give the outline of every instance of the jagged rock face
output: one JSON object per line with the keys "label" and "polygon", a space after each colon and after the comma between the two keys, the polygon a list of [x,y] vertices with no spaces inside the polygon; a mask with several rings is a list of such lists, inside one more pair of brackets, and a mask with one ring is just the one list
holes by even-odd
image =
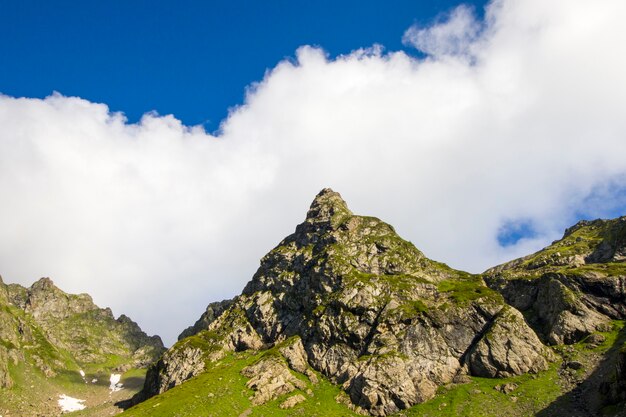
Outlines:
{"label": "jagged rock face", "polygon": [[[42,322],[47,321],[56,321],[64,319],[75,314],[81,314],[98,308],[93,302],[90,296],[86,294],[72,295],[67,294],[57,288],[49,278],[42,278],[37,281],[28,289],[23,289],[16,285],[11,286],[12,289],[11,294],[13,304],[23,309],[37,320]],[[109,315],[113,317],[109,310],[105,314]]]}
{"label": "jagged rock face", "polygon": [[[163,392],[198,374],[203,371],[205,366],[204,353],[200,348],[189,346],[184,349],[178,350],[174,356],[167,351],[158,362],[156,366],[150,369],[146,378],[146,384],[155,384],[149,388],[154,392]],[[158,369],[168,378],[157,378],[156,375],[150,375]]]}
{"label": "jagged rock face", "polygon": [[[438,387],[451,381],[458,374],[473,370],[480,376],[509,375],[542,370],[547,366],[544,347],[518,314],[502,312],[504,304],[500,295],[486,287],[479,277],[455,270],[427,258],[410,243],[399,238],[392,227],[375,218],[352,215],[339,194],[325,188],[315,199],[304,222],[288,237],[262,259],[260,267],[243,292],[224,313],[209,325],[209,329],[179,343],[168,353],[173,357],[183,355],[189,344],[207,343],[205,360],[209,362],[225,350],[262,349],[298,335],[302,342],[302,357],[291,366],[302,368],[304,362],[343,387],[355,407],[374,415],[386,415],[431,398]],[[173,379],[162,366],[151,373],[158,381],[150,381],[150,386],[166,387]],[[490,352],[501,352],[515,359],[513,363],[506,363]],[[298,356],[294,352],[284,351],[285,358]],[[495,335],[484,341],[487,334]],[[154,391],[147,396],[163,391]]]}
{"label": "jagged rock face", "polygon": [[527,313],[527,320],[548,344],[574,343],[596,331],[606,331],[611,319],[626,319],[626,246],[626,216],[613,220],[583,221],[566,230],[562,239],[536,253],[487,270],[483,276],[488,285],[502,294],[508,303]]}
{"label": "jagged rock face", "polygon": [[218,318],[233,302],[233,300],[225,300],[211,303],[207,306],[206,310],[196,322],[194,325],[187,328],[178,336],[178,340],[181,340],[187,337],[192,336],[204,330],[207,330],[210,324]]}
{"label": "jagged rock face", "polygon": [[583,221],[579,223],[571,229],[566,230],[566,235],[571,234],[578,229],[585,228],[593,228],[600,229],[602,234],[602,241],[594,248],[593,252],[586,256],[585,262],[590,263],[626,262],[626,217],[622,217],[614,220],[596,220],[592,222]]}
{"label": "jagged rock face", "polygon": [[13,381],[10,375],[9,368],[8,370],[9,358],[8,351],[4,346],[0,346],[0,388],[11,388],[13,385]]}

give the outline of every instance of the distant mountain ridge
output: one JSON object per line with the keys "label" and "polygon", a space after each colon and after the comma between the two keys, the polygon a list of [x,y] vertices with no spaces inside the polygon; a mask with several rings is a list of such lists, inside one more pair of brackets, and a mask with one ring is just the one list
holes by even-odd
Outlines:
{"label": "distant mountain ridge", "polygon": [[[112,372],[122,373],[132,368],[144,367],[156,360],[165,349],[159,336],[147,336],[132,319],[122,315],[116,320],[109,308],[98,308],[88,294],[68,294],[57,288],[49,278],[42,278],[28,288],[15,284],[5,284],[0,277],[0,393],[0,410],[8,410],[13,415],[56,415],[58,408],[54,397],[71,389],[70,381],[85,385],[87,374],[92,379],[98,375],[102,379]],[[37,385],[46,385],[45,389]]]}

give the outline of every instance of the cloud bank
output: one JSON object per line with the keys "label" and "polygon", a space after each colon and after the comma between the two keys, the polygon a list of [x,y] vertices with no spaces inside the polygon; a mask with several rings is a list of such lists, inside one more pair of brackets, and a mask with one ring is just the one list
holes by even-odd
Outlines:
{"label": "cloud bank", "polygon": [[[626,3],[620,0],[492,1],[481,21],[464,5],[430,26],[408,28],[403,41],[422,51],[420,57],[374,47],[331,59],[320,48],[300,47],[294,60],[279,62],[260,82],[248,88],[244,104],[233,110],[215,135],[182,124],[173,116],[146,115],[134,125],[105,105],[55,94],[43,100],[0,96],[0,231],[0,272],[7,281],[29,284],[40,276],[50,276],[65,291],[93,293],[96,302],[133,316],[148,332],[163,334],[169,343],[186,326],[192,324],[208,302],[237,294],[255,271],[259,259],[302,221],[312,197],[326,185],[340,191],[355,213],[375,215],[394,225],[397,231],[432,258],[475,272],[541,247],[557,237],[577,216],[604,216],[626,206],[626,119],[622,113],[626,105],[626,56],[621,52],[626,41]],[[518,229],[535,233],[501,247],[498,236]]]}

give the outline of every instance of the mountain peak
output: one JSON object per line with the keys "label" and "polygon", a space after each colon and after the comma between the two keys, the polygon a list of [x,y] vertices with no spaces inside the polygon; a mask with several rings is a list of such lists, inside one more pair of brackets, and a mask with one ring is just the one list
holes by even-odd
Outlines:
{"label": "mountain peak", "polygon": [[336,192],[329,188],[324,188],[317,194],[310,207],[306,218],[308,221],[319,222],[327,222],[332,220],[337,214],[342,215],[352,215],[352,212],[348,208],[346,203],[338,192]]}
{"label": "mountain peak", "polygon": [[58,290],[53,281],[48,277],[43,277],[38,280],[32,284],[31,289],[35,290]]}

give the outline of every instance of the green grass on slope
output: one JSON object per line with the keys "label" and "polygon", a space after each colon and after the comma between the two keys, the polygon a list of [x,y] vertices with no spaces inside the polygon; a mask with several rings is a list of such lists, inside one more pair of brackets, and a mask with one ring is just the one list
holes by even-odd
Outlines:
{"label": "green grass on slope", "polygon": [[[359,416],[344,405],[338,404],[335,398],[341,392],[340,388],[323,379],[317,385],[309,384],[314,396],[298,391],[281,397],[262,406],[253,407],[249,399],[253,392],[245,386],[247,379],[240,374],[241,369],[255,361],[260,355],[244,356],[240,354],[226,359],[210,371],[126,411],[121,417],[161,416],[182,417],[237,416],[241,415],[265,417],[282,416]],[[549,370],[538,375],[527,375],[504,379],[472,378],[470,383],[459,385],[453,385],[449,388],[442,387],[435,399],[401,412],[396,415],[409,417],[426,416],[531,416],[544,408],[562,394],[558,381],[557,371],[560,364],[554,363]],[[308,400],[291,409],[285,410],[278,407],[285,398],[300,392]],[[512,381],[520,386],[510,394],[501,393],[493,387]]]}
{"label": "green grass on slope", "polygon": [[[313,395],[298,390],[262,405],[253,407],[250,398],[254,392],[245,385],[248,379],[240,374],[242,369],[258,360],[265,353],[253,354],[244,352],[228,356],[208,371],[158,396],[152,398],[124,412],[121,417],[145,416],[184,417],[238,416],[242,414],[252,417],[275,416],[336,416],[358,416],[345,406],[337,403],[334,398],[342,391],[338,387],[321,378],[319,384],[307,383]],[[291,409],[282,409],[278,406],[287,398],[296,394],[303,394],[308,400]]]}
{"label": "green grass on slope", "polygon": [[[121,417],[161,416],[174,417],[193,417],[250,416],[254,417],[287,416],[358,416],[352,411],[335,400],[342,390],[320,376],[320,384],[307,383],[313,395],[297,390],[261,406],[252,406],[250,399],[254,392],[245,386],[247,379],[240,374],[241,370],[265,355],[277,353],[272,350],[256,354],[245,352],[229,355],[207,372],[192,379],[187,382],[126,411]],[[557,399],[565,394],[564,384],[560,376],[562,365],[561,354],[569,360],[579,360],[586,364],[593,357],[601,356],[615,344],[624,322],[616,321],[612,331],[603,333],[607,340],[598,347],[589,347],[584,341],[575,345],[554,347],[559,359],[552,363],[549,369],[536,375],[529,374],[503,379],[496,379],[471,377],[466,384],[452,384],[440,388],[435,398],[422,404],[416,405],[395,415],[405,417],[450,417],[454,416],[475,417],[530,417],[554,404]],[[282,410],[279,406],[286,398],[299,393],[308,399],[292,409]],[[500,392],[495,386],[513,382],[518,388],[507,394]],[[298,377],[305,377],[294,373]]]}
{"label": "green grass on slope", "polygon": [[[15,385],[10,389],[0,389],[0,415],[20,416],[57,415],[60,411],[57,402],[59,395],[64,394],[72,397],[86,400],[88,409],[78,415],[85,416],[102,415],[94,412],[96,407],[104,408],[111,407],[113,402],[129,398],[143,387],[146,369],[133,369],[123,374],[121,379],[124,389],[111,396],[109,388],[109,372],[86,373],[86,383],[77,371],[72,370],[64,371],[58,371],[55,377],[47,378],[35,367],[24,362],[20,362],[16,365],[10,364],[10,372]],[[109,411],[103,415],[111,415]],[[92,379],[98,379],[94,384]]]}
{"label": "green grass on slope", "polygon": [[[450,416],[481,417],[497,417],[506,416],[510,417],[533,416],[559,397],[562,393],[558,380],[557,372],[560,365],[556,363],[551,365],[550,369],[537,375],[525,375],[503,379],[496,379],[472,377],[469,383],[440,388],[437,396],[431,400],[399,413],[398,416],[415,417],[420,416],[427,417],[431,416],[444,417]],[[516,383],[519,387],[509,394],[504,394],[494,388],[505,383]]]}
{"label": "green grass on slope", "polygon": [[491,289],[484,284],[480,276],[472,275],[467,274],[461,278],[441,281],[438,285],[438,291],[447,295],[458,304],[465,305],[477,299],[483,298],[491,300],[499,303],[503,303],[502,296],[497,292]]}

